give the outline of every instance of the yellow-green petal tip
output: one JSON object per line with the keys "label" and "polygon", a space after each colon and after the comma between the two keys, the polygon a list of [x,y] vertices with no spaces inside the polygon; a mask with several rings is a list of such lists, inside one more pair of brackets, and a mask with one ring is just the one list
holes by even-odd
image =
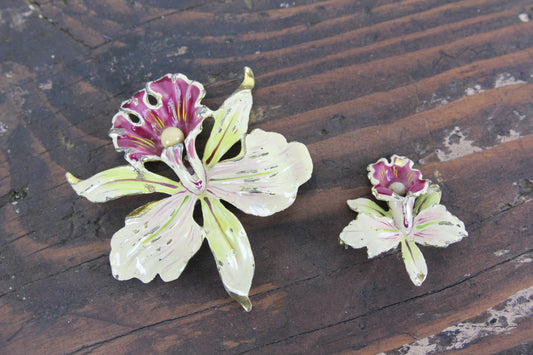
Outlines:
{"label": "yellow-green petal tip", "polygon": [[244,71],[244,76],[243,80],[240,85],[236,91],[239,91],[249,89],[253,89],[255,85],[255,81],[253,72],[251,68],[245,66]]}
{"label": "yellow-green petal tip", "polygon": [[66,180],[72,185],[79,183],[81,180],[77,178],[69,172],[66,172],[65,177],[66,175]]}

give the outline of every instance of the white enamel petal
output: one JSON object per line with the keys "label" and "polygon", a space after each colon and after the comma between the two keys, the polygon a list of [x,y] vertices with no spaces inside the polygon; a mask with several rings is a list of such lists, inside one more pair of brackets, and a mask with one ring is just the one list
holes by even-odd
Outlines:
{"label": "white enamel petal", "polygon": [[229,202],[247,213],[259,216],[267,216],[287,208],[294,202],[299,186],[304,183],[311,177],[313,165],[310,155],[306,147],[301,143],[295,142],[287,143],[286,139],[280,134],[257,129],[245,137],[245,155],[238,159],[221,162],[208,169],[209,191],[221,199]]}
{"label": "white enamel petal", "polygon": [[204,228],[209,245],[217,263],[218,270],[225,288],[230,295],[243,306],[246,311],[250,311],[252,306],[248,298],[254,272],[254,259],[246,233],[239,220],[230,211],[225,208],[219,200],[212,198],[204,197],[201,199],[204,224]]}
{"label": "white enamel petal", "polygon": [[415,218],[412,236],[416,242],[425,245],[440,247],[445,247],[460,240],[468,235],[463,222],[446,210],[445,206],[438,204],[422,210]]}
{"label": "white enamel petal", "polygon": [[388,251],[396,247],[400,241],[401,237],[400,233],[394,225],[392,218],[386,217],[379,217],[373,214],[359,213],[356,219],[351,222],[340,234],[340,238],[343,243],[355,248],[367,248],[368,257],[372,258],[380,254]]}
{"label": "white enamel petal", "polygon": [[406,269],[411,280],[416,286],[420,286],[426,278],[428,272],[426,263],[422,253],[414,241],[410,240],[402,240],[401,243],[402,258],[403,258]]}
{"label": "white enamel petal", "polygon": [[170,281],[178,278],[189,260],[201,246],[204,237],[201,228],[194,222],[192,215],[197,198],[182,191],[172,196],[150,204],[133,212],[135,216],[126,218],[126,226],[116,232],[112,238],[111,245],[110,261],[114,277],[120,280],[127,280],[136,277],[145,283],[151,281],[158,273],[164,281]]}

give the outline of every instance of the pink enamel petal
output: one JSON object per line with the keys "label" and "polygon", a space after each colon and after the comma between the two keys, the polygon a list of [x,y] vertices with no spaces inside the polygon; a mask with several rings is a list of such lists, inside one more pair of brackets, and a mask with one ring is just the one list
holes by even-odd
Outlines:
{"label": "pink enamel petal", "polygon": [[398,182],[405,186],[407,195],[418,196],[422,194],[427,190],[428,182],[422,178],[422,173],[418,170],[413,168],[414,163],[410,159],[401,156],[393,155],[390,163],[384,158],[380,159],[375,163],[368,166],[368,176],[373,186],[371,191],[377,199],[388,201],[398,200],[403,198],[403,196],[399,196],[389,188],[392,183]]}
{"label": "pink enamel petal", "polygon": [[420,250],[413,240],[402,240],[401,243],[402,258],[403,258],[406,269],[411,280],[416,286],[421,286],[426,278],[428,272],[427,265],[423,256]]}
{"label": "pink enamel petal", "polygon": [[192,215],[197,198],[183,191],[157,202],[150,203],[133,212],[126,220],[125,226],[114,234],[111,241],[110,261],[114,277],[119,280],[127,280],[136,277],[145,283],[150,282],[158,273],[164,281],[171,281],[178,278],[189,260],[201,246],[204,237],[201,229],[194,221]]}
{"label": "pink enamel petal", "polygon": [[158,96],[161,106],[156,110],[162,119],[164,127],[177,127],[181,129],[186,136],[202,122],[202,116],[198,115],[196,111],[201,108],[200,101],[205,96],[205,91],[201,83],[189,80],[182,74],[176,74],[172,75],[167,75],[156,81],[148,83],[149,92],[154,95]]}
{"label": "pink enamel petal", "polygon": [[372,258],[380,254],[388,251],[396,247],[400,241],[401,237],[400,233],[393,223],[392,218],[386,217],[379,217],[373,214],[359,213],[356,219],[351,222],[340,234],[340,238],[343,243],[354,248],[367,248],[368,257]]}
{"label": "pink enamel petal", "polygon": [[394,155],[391,158],[391,172],[395,177],[391,176],[391,181],[399,181],[403,183],[407,188],[407,192],[413,195],[413,196],[417,196],[421,193],[427,189],[427,181],[422,178],[422,173],[418,170],[413,168],[414,162],[406,157]]}
{"label": "pink enamel petal", "polygon": [[419,244],[440,247],[445,247],[460,240],[468,235],[463,222],[446,210],[445,206],[437,204],[423,210],[414,218],[414,226],[412,234],[413,239]]}
{"label": "pink enamel petal", "polygon": [[168,74],[159,80],[147,83],[146,88],[136,93],[133,98],[122,103],[120,111],[113,117],[112,126],[110,133],[117,151],[124,151],[126,159],[132,164],[137,165],[150,160],[158,160],[163,148],[160,137],[165,128],[174,127],[181,129],[186,136],[201,123],[208,110],[199,103],[206,93],[201,83],[190,80],[182,74]]}
{"label": "pink enamel petal", "polygon": [[208,190],[216,196],[231,203],[243,211],[247,213],[259,216],[267,216],[287,208],[294,202],[299,186],[307,181],[311,176],[313,164],[307,148],[303,144],[296,142],[287,143],[286,139],[280,134],[256,129],[250,134],[246,136],[244,146],[245,153],[243,157],[235,160],[221,162],[208,169]]}

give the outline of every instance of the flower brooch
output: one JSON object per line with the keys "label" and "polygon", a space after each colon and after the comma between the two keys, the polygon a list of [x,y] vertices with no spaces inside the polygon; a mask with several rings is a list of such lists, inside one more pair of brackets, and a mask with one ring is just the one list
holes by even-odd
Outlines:
{"label": "flower brooch", "polygon": [[448,212],[444,206],[439,204],[441,197],[440,186],[422,178],[421,172],[413,168],[413,162],[405,157],[393,155],[390,162],[383,158],[368,166],[368,177],[372,184],[372,192],[376,199],[388,202],[389,209],[385,210],[373,201],[363,198],[347,201],[349,207],[358,213],[357,218],[344,228],[340,235],[340,243],[356,248],[367,248],[368,257],[372,258],[395,248],[401,243],[401,251],[405,266],[411,280],[416,286],[420,286],[426,278],[428,270],[425,260],[417,244],[441,247],[445,247],[460,240],[468,235],[463,222]]}
{"label": "flower brooch", "polygon": [[[119,280],[137,278],[146,283],[150,281],[158,274],[165,281],[175,280],[179,277],[191,257],[197,252],[205,237],[214,256],[225,290],[248,311],[253,307],[248,297],[254,271],[254,258],[245,230],[235,215],[219,201],[225,200],[244,212],[258,216],[268,216],[285,209],[294,202],[299,186],[311,178],[313,162],[305,145],[297,142],[288,143],[282,135],[257,129],[247,134],[254,79],[251,69],[245,68],[243,81],[239,87],[215,112],[200,103],[205,94],[203,86],[181,74],[169,74],[156,81],[150,82],[130,100],[123,102],[119,111],[113,118],[110,134],[116,150],[124,152],[129,165],[121,166],[101,172],[85,180],[80,180],[67,172],[67,179],[77,193],[93,202],[104,202],[128,195],[159,192],[170,196],[158,201],[149,203],[135,210],[126,217],[125,226],[114,234],[111,240],[110,263],[114,277]],[[197,153],[196,139],[202,130],[202,124],[209,116],[215,120],[202,154]],[[171,168],[177,177],[176,181],[150,171],[144,165],[150,161],[162,161]],[[198,203],[201,207],[203,223],[199,224],[193,219],[193,211]],[[227,158],[226,153],[234,146],[241,151],[236,156]]]}
{"label": "flower brooch", "polygon": [[[123,102],[119,111],[113,118],[110,134],[116,150],[123,152],[129,164],[106,170],[83,181],[66,172],[66,178],[77,193],[93,202],[104,202],[124,196],[159,192],[170,196],[159,201],[151,202],[136,209],[126,217],[125,226],[114,234],[111,240],[110,262],[113,275],[118,280],[137,278],[146,284],[159,274],[163,281],[172,281],[179,277],[190,259],[207,239],[226,291],[248,311],[253,307],[248,297],[254,272],[254,257],[245,231],[238,218],[220,202],[225,200],[246,213],[258,216],[268,216],[287,208],[294,202],[299,186],[310,179],[313,167],[309,152],[303,143],[288,142],[281,134],[256,129],[247,134],[254,82],[252,70],[245,67],[243,81],[235,92],[215,112],[200,103],[206,92],[202,85],[181,74],[168,74],[158,80],[149,83],[129,100]],[[441,195],[439,186],[422,178],[421,172],[413,168],[413,161],[394,154],[389,162],[383,158],[368,167],[373,196],[388,203],[388,211],[366,198],[350,199],[347,204],[359,215],[340,234],[340,243],[357,248],[366,247],[369,259],[400,245],[405,265],[413,284],[420,286],[427,276],[427,265],[417,244],[445,247],[467,236],[464,224],[439,204]],[[162,161],[174,172],[175,180],[163,176],[149,170],[145,162]],[[208,140],[203,145],[196,141],[207,118],[214,119]],[[196,206],[201,210],[201,222],[197,222],[193,215]]]}

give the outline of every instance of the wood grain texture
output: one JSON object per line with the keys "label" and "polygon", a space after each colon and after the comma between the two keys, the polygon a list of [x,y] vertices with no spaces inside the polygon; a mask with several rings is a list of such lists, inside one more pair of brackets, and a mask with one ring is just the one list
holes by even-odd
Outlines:
{"label": "wood grain texture", "polygon": [[[531,351],[533,312],[520,313],[512,295],[523,297],[522,304],[533,301],[533,224],[532,220],[533,162],[533,7],[526,0],[294,0],[185,0],[180,2],[112,0],[4,0],[0,6],[0,347],[1,354],[160,353],[404,353],[450,351],[473,353],[521,353]],[[308,145],[314,164],[313,178],[300,188],[295,205],[273,217],[259,218],[234,210],[248,233],[257,264],[251,294],[254,310],[247,314],[225,294],[209,249],[204,245],[178,280],[166,284],[159,279],[145,285],[136,280],[120,282],[111,277],[108,259],[110,236],[123,226],[125,216],[135,208],[160,196],[129,197],[99,205],[77,197],[63,176],[67,170],[82,178],[125,163],[106,134],[119,105],[147,82],[168,73],[182,72],[206,85],[206,104],[215,109],[239,85],[244,65],[253,68],[256,80],[250,127],[275,131]],[[445,249],[422,248],[429,267],[429,277],[419,289],[410,283],[398,251],[369,262],[364,250],[343,249],[338,243],[338,234],[355,216],[344,201],[371,195],[365,166],[393,153],[411,157],[426,177],[442,185],[444,205],[465,223],[470,237]],[[463,324],[479,324],[489,329],[480,337],[464,331]],[[492,322],[493,310],[510,310],[503,318]],[[502,326],[507,332],[490,332],[492,323]]]}

